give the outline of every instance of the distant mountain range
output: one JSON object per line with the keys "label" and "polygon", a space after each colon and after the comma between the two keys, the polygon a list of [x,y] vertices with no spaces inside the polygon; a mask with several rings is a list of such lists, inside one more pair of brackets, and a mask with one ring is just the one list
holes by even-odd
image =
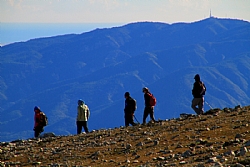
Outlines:
{"label": "distant mountain range", "polygon": [[176,117],[181,113],[194,113],[190,107],[192,98],[191,91],[195,74],[199,73],[207,88],[205,110],[210,110],[208,104],[214,108],[233,107],[237,105],[249,105],[250,101],[249,75],[250,71],[250,23],[242,20],[226,19],[219,19],[214,17],[191,23],[178,23],[172,24],[149,22],[132,23],[119,27],[104,29],[98,29],[77,35],[73,34],[45,38],[33,39],[26,42],[14,43],[0,47],[0,141],[28,138],[33,137],[34,112],[33,108],[37,105],[46,113],[49,119],[49,125],[45,128],[45,132],[53,132],[57,135],[77,134],[75,123],[77,100],[81,97],[89,107],[91,112],[89,123],[89,129],[111,128],[124,125],[123,111],[124,107],[124,92],[129,91],[132,97],[136,99],[138,105],[135,117],[141,122],[144,106],[142,87],[147,86],[158,100],[155,109],[156,119],[166,119]]}

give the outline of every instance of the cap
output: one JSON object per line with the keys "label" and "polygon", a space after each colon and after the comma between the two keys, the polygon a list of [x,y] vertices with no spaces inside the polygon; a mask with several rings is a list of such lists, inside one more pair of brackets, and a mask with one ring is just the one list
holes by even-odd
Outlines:
{"label": "cap", "polygon": [[200,79],[200,78],[199,74],[196,74],[194,78],[194,79],[199,81]]}
{"label": "cap", "polygon": [[36,106],[34,108],[34,112],[36,110],[40,110],[40,107]]}
{"label": "cap", "polygon": [[147,91],[148,93],[149,89],[147,87],[143,87],[142,91]]}
{"label": "cap", "polygon": [[84,104],[84,101],[81,99],[78,100],[78,105],[83,104]]}
{"label": "cap", "polygon": [[127,92],[123,95],[126,96],[130,96],[130,94],[131,93]]}

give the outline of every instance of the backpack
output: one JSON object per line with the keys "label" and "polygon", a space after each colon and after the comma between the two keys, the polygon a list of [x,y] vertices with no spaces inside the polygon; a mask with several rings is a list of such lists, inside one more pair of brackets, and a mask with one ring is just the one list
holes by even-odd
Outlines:
{"label": "backpack", "polygon": [[155,106],[156,104],[156,99],[153,94],[149,93],[148,94],[150,98],[150,103],[149,101],[150,105],[151,106]]}
{"label": "backpack", "polygon": [[133,102],[133,108],[134,106],[133,110],[135,111],[137,109],[136,100],[132,98],[131,98]]}
{"label": "backpack", "polygon": [[43,125],[43,127],[48,125],[48,119],[44,112],[40,112],[40,123],[39,123],[42,127]]}
{"label": "backpack", "polygon": [[206,89],[205,84],[202,82],[199,83],[201,91],[200,95],[205,95]]}

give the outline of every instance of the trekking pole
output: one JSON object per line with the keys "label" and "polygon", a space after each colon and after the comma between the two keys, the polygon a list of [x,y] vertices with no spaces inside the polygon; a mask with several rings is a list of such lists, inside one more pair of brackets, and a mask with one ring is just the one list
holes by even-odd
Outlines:
{"label": "trekking pole", "polygon": [[206,100],[205,103],[211,108],[209,109],[213,109],[213,108]]}
{"label": "trekking pole", "polygon": [[135,114],[134,116],[135,120],[140,124],[136,117],[135,118]]}

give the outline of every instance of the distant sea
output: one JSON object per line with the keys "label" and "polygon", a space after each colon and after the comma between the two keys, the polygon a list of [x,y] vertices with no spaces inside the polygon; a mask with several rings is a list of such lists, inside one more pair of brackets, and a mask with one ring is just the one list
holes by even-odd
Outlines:
{"label": "distant sea", "polygon": [[69,34],[79,34],[93,30],[99,28],[108,28],[121,26],[125,24],[121,23],[0,23],[0,44],[1,46],[6,45],[11,43],[28,41],[28,40],[36,38],[47,37]]}

